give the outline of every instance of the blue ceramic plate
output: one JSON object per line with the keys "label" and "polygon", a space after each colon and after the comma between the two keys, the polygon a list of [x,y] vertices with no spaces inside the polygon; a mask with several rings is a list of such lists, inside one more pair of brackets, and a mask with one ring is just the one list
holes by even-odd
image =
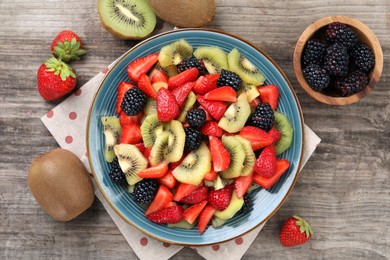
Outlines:
{"label": "blue ceramic plate", "polygon": [[[204,245],[218,243],[235,238],[253,229],[270,218],[282,204],[291,190],[298,176],[302,154],[303,140],[303,118],[299,103],[290,83],[283,72],[271,58],[261,50],[250,43],[235,36],[223,32],[203,29],[184,29],[161,34],[143,41],[128,51],[110,70],[103,81],[95,97],[90,109],[87,131],[87,146],[91,168],[97,184],[104,197],[117,213],[127,222],[148,235],[165,242],[184,245]],[[115,108],[118,84],[122,81],[129,80],[126,71],[127,65],[135,59],[160,50],[163,46],[180,39],[186,39],[195,49],[200,46],[208,45],[217,46],[228,52],[235,47],[259,68],[267,78],[266,84],[276,84],[280,90],[280,98],[278,111],[288,116],[294,128],[294,136],[292,146],[280,156],[290,161],[291,165],[287,173],[282,176],[278,183],[268,190],[260,189],[256,190],[251,194],[253,205],[249,213],[237,215],[219,228],[208,227],[203,234],[199,235],[196,226],[192,230],[178,229],[152,223],[144,217],[144,210],[133,201],[131,196],[127,191],[126,185],[121,186],[112,182],[108,176],[109,165],[104,158],[104,138],[100,116],[115,115]]]}

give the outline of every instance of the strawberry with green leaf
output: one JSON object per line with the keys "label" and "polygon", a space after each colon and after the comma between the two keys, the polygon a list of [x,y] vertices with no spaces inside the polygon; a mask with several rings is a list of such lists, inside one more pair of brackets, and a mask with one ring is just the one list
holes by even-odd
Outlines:
{"label": "strawberry with green leaf", "polygon": [[280,233],[280,241],[283,246],[288,247],[303,244],[310,240],[313,234],[313,231],[311,227],[308,222],[301,217],[299,216],[293,216],[286,220],[286,222],[284,223]]}
{"label": "strawberry with green leaf", "polygon": [[84,55],[86,52],[82,47],[82,42],[79,36],[75,32],[68,30],[64,30],[57,35],[53,41],[51,45],[51,51],[54,55],[56,57],[61,60],[65,62],[69,62],[71,60],[80,60],[80,56]]}

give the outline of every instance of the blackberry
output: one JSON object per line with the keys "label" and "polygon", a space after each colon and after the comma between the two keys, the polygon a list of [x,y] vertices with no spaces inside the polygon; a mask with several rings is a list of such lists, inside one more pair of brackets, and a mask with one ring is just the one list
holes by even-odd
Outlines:
{"label": "blackberry", "polygon": [[196,128],[190,127],[184,129],[186,135],[185,144],[185,149],[186,149],[190,151],[194,150],[200,147],[202,140],[202,134],[200,130]]}
{"label": "blackberry", "polygon": [[189,59],[181,61],[177,66],[178,72],[180,73],[188,69],[193,68],[197,68],[199,72],[200,75],[204,75],[206,71],[205,72],[205,67],[203,61],[199,60],[194,57],[189,58]]}
{"label": "blackberry", "polygon": [[334,43],[333,45],[329,46],[326,50],[326,52],[324,58],[324,67],[330,76],[340,76],[342,77],[347,75],[348,71],[349,60],[349,56],[347,50],[345,46],[339,43]]}
{"label": "blackberry", "polygon": [[192,109],[187,113],[186,120],[190,126],[198,128],[202,126],[205,123],[206,119],[206,114],[204,110],[199,108],[194,108],[196,109]]}
{"label": "blackberry", "polygon": [[367,85],[368,81],[368,77],[366,73],[360,70],[359,70],[350,74],[345,78],[340,81],[338,81],[334,84],[342,96],[349,96],[354,94],[360,91]]}
{"label": "blackberry", "polygon": [[125,175],[121,169],[118,160],[118,158],[116,158],[111,162],[110,166],[111,166],[110,170],[109,175],[112,180],[117,183],[123,182],[125,179]]}
{"label": "blackberry", "polygon": [[154,179],[144,179],[139,182],[135,184],[134,190],[132,194],[133,196],[134,201],[140,204],[146,204],[151,203],[157,193],[158,185],[157,181]]}
{"label": "blackberry", "polygon": [[325,36],[326,40],[330,43],[339,43],[343,44],[346,48],[350,48],[356,44],[358,39],[356,34],[351,28],[344,24],[337,22],[335,22],[328,25],[325,32]]}
{"label": "blackberry", "polygon": [[303,66],[305,67],[310,64],[316,64],[320,65],[322,63],[324,54],[325,54],[326,49],[326,45],[322,43],[317,40],[309,40],[306,45],[302,56]]}
{"label": "blackberry", "polygon": [[327,75],[327,71],[320,66],[316,64],[311,64],[304,68],[303,70],[303,74],[308,84],[312,89],[316,91],[320,91],[324,89],[328,86],[330,82],[330,78],[328,74]]}
{"label": "blackberry", "polygon": [[241,81],[242,81],[240,77],[235,73],[224,69],[223,68],[217,81],[217,86],[219,87],[226,86],[230,86],[236,91],[238,91],[240,87]]}
{"label": "blackberry", "polygon": [[247,193],[245,193],[243,198],[244,202],[243,206],[241,208],[238,212],[238,214],[244,214],[250,211],[252,200],[251,202],[251,198],[250,195]]}
{"label": "blackberry", "polygon": [[271,107],[268,103],[258,104],[254,112],[251,116],[249,120],[249,124],[253,126],[255,126],[263,130],[268,132],[272,127],[274,123],[274,113]]}
{"label": "blackberry", "polygon": [[375,62],[375,58],[370,48],[366,45],[362,43],[358,43],[357,45],[353,47],[350,51],[350,55],[353,60],[355,65],[361,70],[367,72],[371,71],[374,66]]}
{"label": "blackberry", "polygon": [[121,106],[122,110],[124,111],[126,115],[130,116],[135,115],[142,111],[145,107],[146,106],[147,98],[145,94],[138,88],[130,88],[125,94],[122,101]]}

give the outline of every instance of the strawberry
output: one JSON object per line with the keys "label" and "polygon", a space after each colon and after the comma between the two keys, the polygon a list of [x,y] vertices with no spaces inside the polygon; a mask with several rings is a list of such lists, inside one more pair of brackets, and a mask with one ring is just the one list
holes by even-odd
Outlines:
{"label": "strawberry", "polygon": [[276,171],[276,154],[275,147],[272,145],[265,147],[257,159],[255,164],[254,167],[254,171],[260,175],[261,176],[268,178],[270,178],[275,175]]}
{"label": "strawberry", "polygon": [[206,117],[206,123],[208,121],[212,121],[213,119],[209,112],[201,106],[200,106],[197,108],[203,109],[205,111]]}
{"label": "strawberry", "polygon": [[212,117],[216,120],[220,120],[224,114],[227,109],[227,106],[225,102],[219,101],[211,101],[204,99],[205,98],[201,96],[197,96],[197,100],[203,108],[209,112]]}
{"label": "strawberry", "polygon": [[172,173],[173,172],[169,170],[166,174],[166,175],[157,179],[157,181],[161,184],[165,185],[167,188],[171,189],[175,186],[176,182],[176,180],[173,175]]}
{"label": "strawberry", "polygon": [[209,192],[208,201],[214,208],[220,211],[221,211],[227,208],[231,200],[232,196],[233,189],[232,185],[228,185],[223,188],[218,190],[214,190]]}
{"label": "strawberry", "polygon": [[272,144],[274,140],[270,134],[263,130],[257,127],[251,126],[246,126],[244,127],[243,127],[239,134],[242,137],[250,141],[252,148],[253,151],[255,151],[262,148]]}
{"label": "strawberry", "polygon": [[153,69],[149,76],[151,83],[162,82],[168,83],[168,76],[162,71],[157,69]]}
{"label": "strawberry", "polygon": [[175,206],[166,207],[148,215],[147,216],[148,219],[153,222],[160,224],[172,224],[180,222],[182,218],[183,214],[183,209],[182,207],[178,205],[173,205]]}
{"label": "strawberry", "polygon": [[261,104],[261,101],[259,97],[254,98],[251,102],[250,101],[251,106],[255,108],[260,104]]}
{"label": "strawberry", "polygon": [[142,153],[144,153],[145,149],[145,147],[143,142],[141,142],[134,145],[139,149],[139,151]]}
{"label": "strawberry", "polygon": [[217,172],[227,170],[229,166],[230,162],[230,157],[229,153],[222,143],[220,139],[217,137],[213,136],[209,136],[210,150],[211,153],[214,170],[215,171]]}
{"label": "strawberry", "polygon": [[236,102],[236,94],[235,90],[231,87],[227,86],[223,86],[210,91],[204,95],[204,98],[207,100],[223,101],[230,102]]}
{"label": "strawberry", "polygon": [[159,178],[163,177],[167,174],[168,170],[168,165],[163,163],[158,165],[157,165],[143,170],[137,173],[138,176],[142,178]]}
{"label": "strawberry", "polygon": [[199,203],[204,200],[207,200],[208,194],[208,187],[206,186],[201,186],[199,187],[198,187],[193,191],[189,194],[181,199],[180,201],[181,203],[190,204],[195,204]]}
{"label": "strawberry", "polygon": [[156,99],[157,95],[157,94],[153,87],[152,86],[151,82],[148,76],[144,73],[140,75],[138,81],[138,88],[142,90],[147,96],[151,98]]}
{"label": "strawberry", "polygon": [[197,204],[193,205],[186,209],[183,213],[183,219],[187,221],[187,222],[191,224],[194,223],[194,222],[201,212],[206,205],[207,204],[207,200],[205,200]]}
{"label": "strawberry", "polygon": [[245,194],[253,182],[253,173],[250,174],[246,176],[240,176],[234,179],[234,189],[236,193],[237,198],[241,199]]}
{"label": "strawberry", "polygon": [[298,245],[303,244],[310,240],[313,234],[313,231],[311,227],[308,222],[301,217],[296,215],[287,219],[284,223],[281,230],[279,238],[282,245],[286,247],[289,247]]}
{"label": "strawberry", "polygon": [[193,68],[185,70],[181,73],[169,78],[168,83],[168,89],[171,90],[176,88],[188,82],[194,81],[198,76],[199,73],[197,68]]}
{"label": "strawberry", "polygon": [[200,129],[203,135],[209,136],[213,136],[220,137],[222,136],[223,130],[218,126],[218,122],[212,121],[207,121]]}
{"label": "strawberry", "polygon": [[276,162],[276,172],[272,177],[268,178],[256,173],[253,174],[253,181],[263,188],[268,189],[272,187],[286,171],[289,167],[290,165],[289,161],[282,159],[277,159]]}
{"label": "strawberry", "polygon": [[181,107],[190,92],[194,86],[196,84],[193,82],[188,82],[184,84],[183,85],[172,90],[171,93],[174,95],[179,106],[180,107]]}
{"label": "strawberry", "polygon": [[279,94],[279,90],[277,86],[270,84],[272,85],[263,86],[259,86],[258,89],[262,103],[269,103],[269,104],[273,110],[276,110],[278,105]]}
{"label": "strawberry", "polygon": [[172,120],[177,117],[180,113],[180,109],[175,97],[169,90],[165,88],[161,88],[157,93],[156,103],[157,113],[158,117],[161,122],[168,122]]}
{"label": "strawberry", "polygon": [[125,125],[122,129],[122,131],[120,139],[120,144],[134,144],[138,143],[142,141],[142,137],[140,127],[138,124],[128,124],[130,125]]}
{"label": "strawberry", "polygon": [[271,128],[268,133],[273,139],[273,144],[275,144],[281,139],[282,135],[281,131],[280,133],[276,128]]}
{"label": "strawberry", "polygon": [[194,93],[196,94],[203,95],[212,90],[216,89],[217,87],[216,81],[211,80],[210,77],[206,76],[200,76],[196,81],[195,85],[193,89]]}
{"label": "strawberry", "polygon": [[173,197],[173,200],[177,201],[181,201],[181,199],[182,199],[188,195],[193,191],[198,188],[198,186],[190,184],[182,183],[179,182],[176,188],[176,191]]}
{"label": "strawberry", "polygon": [[80,60],[80,56],[84,55],[86,52],[82,47],[82,42],[79,36],[75,32],[68,30],[64,30],[57,35],[52,42],[51,47],[51,51],[54,55],[56,57],[61,60],[65,62],[72,60]]}
{"label": "strawberry", "polygon": [[122,127],[127,126],[125,125],[136,124],[140,124],[143,116],[143,112],[140,112],[139,114],[132,116],[130,116],[126,115],[122,110],[119,115],[120,123]]}
{"label": "strawberry", "polygon": [[39,67],[37,74],[37,82],[38,90],[40,94],[45,100],[49,101],[53,101],[58,99],[64,96],[70,92],[75,88],[77,82],[75,74],[70,66],[60,60],[56,59],[55,57],[51,57],[43,64]]}
{"label": "strawberry", "polygon": [[218,177],[218,173],[215,171],[214,170],[212,165],[210,172],[205,175],[204,180],[208,181],[212,181],[216,179]]}
{"label": "strawberry", "polygon": [[198,230],[199,234],[202,234],[205,230],[206,229],[208,224],[214,215],[216,211],[216,210],[213,206],[208,204],[209,205],[206,205],[202,211],[199,216],[198,225]]}
{"label": "strawberry", "polygon": [[153,200],[149,206],[145,213],[145,217],[146,216],[163,208],[168,203],[172,201],[173,196],[169,189],[163,185],[160,185],[155,196]]}
{"label": "strawberry", "polygon": [[121,104],[125,94],[128,90],[135,87],[132,83],[123,81],[118,85],[117,92],[116,112],[119,115],[122,111]]}
{"label": "strawberry", "polygon": [[153,53],[143,57],[139,58],[135,60],[129,64],[127,69],[127,73],[130,79],[134,82],[138,82],[138,80],[141,74],[146,73],[152,68],[157,61],[158,59],[158,53]]}
{"label": "strawberry", "polygon": [[144,151],[142,152],[145,158],[148,159],[149,159],[152,147],[152,146],[148,147],[145,147]]}

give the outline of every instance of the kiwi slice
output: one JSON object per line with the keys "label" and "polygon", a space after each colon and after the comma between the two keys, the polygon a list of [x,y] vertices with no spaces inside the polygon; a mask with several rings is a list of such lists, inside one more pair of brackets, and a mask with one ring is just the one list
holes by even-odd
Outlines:
{"label": "kiwi slice", "polygon": [[98,13],[103,26],[112,34],[118,38],[131,40],[132,39],[141,39],[146,37],[153,32],[156,25],[156,16],[147,0],[98,0]]}
{"label": "kiwi slice", "polygon": [[191,57],[193,52],[193,48],[188,42],[183,39],[181,39],[163,47],[160,51],[158,58],[159,63],[162,67],[166,67],[179,64],[181,61],[187,59]]}
{"label": "kiwi slice", "polygon": [[160,81],[162,82],[156,82],[152,84],[152,88],[155,90],[156,94],[160,88],[164,88],[168,89],[168,83],[164,82]]}
{"label": "kiwi slice", "polygon": [[247,96],[248,102],[250,102],[259,96],[260,96],[260,94],[256,86],[252,84],[247,83],[243,81],[242,81],[240,85],[240,91],[241,93],[245,92]]}
{"label": "kiwi slice", "polygon": [[251,113],[251,108],[246,95],[247,94],[243,93],[238,97],[236,102],[231,104],[226,111],[223,116],[220,120],[218,124],[219,127],[230,133],[235,133],[241,130],[244,126]]}
{"label": "kiwi slice", "polygon": [[108,162],[112,162],[116,156],[115,155],[113,148],[119,141],[122,129],[121,130],[120,119],[114,116],[104,116],[100,118],[103,126],[103,131],[105,138],[105,149],[104,156],[106,161]]}
{"label": "kiwi slice", "polygon": [[227,222],[227,220],[223,220],[219,218],[214,216],[212,219],[212,226],[215,228],[217,228],[221,226]]}
{"label": "kiwi slice", "polygon": [[157,115],[156,101],[157,100],[149,98],[151,99],[147,99],[146,108],[145,106],[144,113],[146,115],[150,115],[155,114]]}
{"label": "kiwi slice", "polygon": [[151,114],[146,117],[143,122],[140,128],[142,137],[145,147],[148,147],[153,146],[156,140],[157,136],[162,132],[163,132],[163,126],[159,120],[157,114]]}
{"label": "kiwi slice", "polygon": [[234,216],[242,207],[244,203],[244,199],[243,198],[239,199],[238,198],[234,190],[232,196],[232,197],[230,202],[227,208],[222,211],[219,211],[217,210],[214,215],[215,217],[220,219],[223,220],[228,220]]}
{"label": "kiwi slice", "polygon": [[275,120],[275,127],[276,127],[278,131],[282,133],[282,136],[280,140],[275,144],[276,154],[278,155],[282,153],[290,147],[292,142],[293,137],[293,133],[294,131],[292,125],[287,116],[284,115],[276,111],[274,112]]}
{"label": "kiwi slice", "polygon": [[158,134],[155,142],[152,147],[149,158],[149,163],[150,161],[151,166],[155,166],[166,161],[166,157],[167,151],[169,144],[169,133],[170,132],[164,131]]}
{"label": "kiwi slice", "polygon": [[138,177],[137,173],[147,168],[148,164],[147,160],[136,146],[129,144],[120,144],[114,146],[114,152],[118,159],[119,164],[121,169],[124,173],[126,177],[127,182],[129,185],[133,185],[143,179]]}
{"label": "kiwi slice", "polygon": [[181,112],[178,118],[177,117],[178,121],[182,122],[182,123],[186,121],[186,118],[188,111],[192,108],[196,101],[196,95],[191,91],[187,97],[182,107]]}
{"label": "kiwi slice", "polygon": [[195,50],[194,55],[198,60],[202,60],[207,70],[210,74],[216,74],[221,73],[222,68],[223,69],[228,70],[228,68],[227,55],[225,51],[218,47],[212,46],[203,46]]}
{"label": "kiwi slice", "polygon": [[252,84],[256,86],[261,85],[265,82],[266,78],[265,77],[255,65],[241,54],[235,47],[227,56],[229,69],[230,71],[234,72],[239,75],[242,80],[248,83]]}
{"label": "kiwi slice", "polygon": [[222,178],[229,179],[234,178],[240,176],[244,166],[243,164],[245,159],[245,153],[244,149],[242,145],[235,136],[227,136],[223,135],[222,138],[222,142],[224,146],[227,150],[230,156],[230,163],[228,169],[219,173]]}
{"label": "kiwi slice", "polygon": [[244,150],[245,154],[245,158],[243,164],[243,168],[241,171],[241,176],[246,176],[253,172],[253,167],[256,161],[256,157],[252,149],[250,142],[246,139],[238,135],[235,136],[235,137],[241,144]]}
{"label": "kiwi slice", "polygon": [[176,120],[173,120],[166,124],[167,128],[167,130],[166,130],[169,134],[168,143],[168,147],[166,151],[166,160],[169,162],[176,162],[180,160],[182,158],[184,150],[185,140],[186,136],[183,128],[182,123]]}
{"label": "kiwi slice", "polygon": [[179,166],[175,168],[172,172],[174,176],[179,182],[184,183],[195,185],[199,185],[203,179],[206,174],[211,170],[211,154],[206,144],[202,142],[202,143],[198,149],[192,151],[187,155]]}
{"label": "kiwi slice", "polygon": [[178,70],[176,65],[171,65],[166,67],[162,67],[160,63],[158,61],[157,64],[156,64],[154,69],[162,71],[168,76],[168,78],[172,77],[178,74]]}
{"label": "kiwi slice", "polygon": [[197,221],[193,221],[195,222],[191,224],[190,223],[183,219],[177,223],[171,224],[167,224],[168,227],[173,228],[178,228],[187,229],[189,230],[193,228],[197,223]]}

